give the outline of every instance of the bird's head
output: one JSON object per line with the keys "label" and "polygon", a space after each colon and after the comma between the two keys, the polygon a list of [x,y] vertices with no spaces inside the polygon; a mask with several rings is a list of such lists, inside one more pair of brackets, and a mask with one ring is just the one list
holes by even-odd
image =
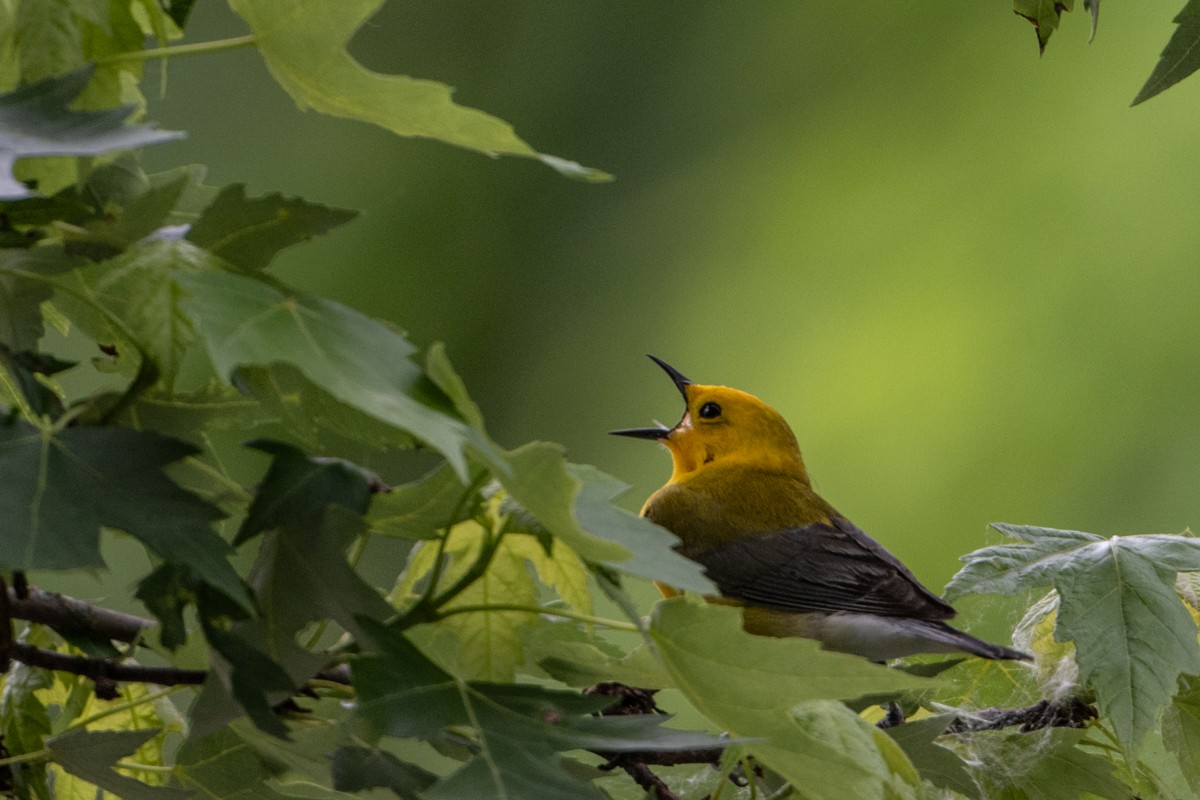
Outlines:
{"label": "bird's head", "polygon": [[612,431],[613,434],[660,441],[670,450],[673,461],[673,481],[712,463],[733,464],[786,473],[807,481],[807,476],[796,439],[790,427],[780,414],[755,396],[731,387],[695,384],[661,359],[650,356],[671,378],[685,400],[685,409],[682,419],[672,428],[662,426]]}

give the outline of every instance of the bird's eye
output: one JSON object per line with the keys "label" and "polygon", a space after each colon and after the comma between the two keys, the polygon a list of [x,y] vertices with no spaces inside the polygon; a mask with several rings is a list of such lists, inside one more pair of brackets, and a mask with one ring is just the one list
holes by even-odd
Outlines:
{"label": "bird's eye", "polygon": [[701,418],[706,419],[713,419],[721,415],[722,411],[721,406],[713,402],[708,402],[701,406],[698,413]]}

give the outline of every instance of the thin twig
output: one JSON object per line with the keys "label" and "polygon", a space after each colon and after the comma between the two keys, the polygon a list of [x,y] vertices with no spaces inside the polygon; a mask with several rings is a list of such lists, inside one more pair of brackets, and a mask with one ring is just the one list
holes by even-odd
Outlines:
{"label": "thin twig", "polygon": [[107,659],[71,655],[41,649],[15,641],[8,646],[8,654],[12,659],[31,666],[80,675],[98,682],[130,681],[163,685],[198,685],[203,683],[207,676],[207,671],[182,669],[173,667],[157,667],[117,663]]}
{"label": "thin twig", "polygon": [[207,54],[256,45],[257,37],[251,34],[219,40],[145,49],[110,55],[96,59],[98,65],[128,61],[141,61],[187,55]]}

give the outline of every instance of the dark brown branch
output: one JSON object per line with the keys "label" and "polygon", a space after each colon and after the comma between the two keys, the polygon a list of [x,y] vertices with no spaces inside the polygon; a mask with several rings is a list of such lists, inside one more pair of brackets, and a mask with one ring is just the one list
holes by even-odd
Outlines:
{"label": "dark brown branch", "polygon": [[664,781],[653,773],[644,762],[636,760],[627,760],[623,757],[618,757],[602,767],[602,769],[610,769],[619,767],[629,774],[638,785],[648,792],[653,791],[655,797],[659,800],[680,800],[679,796],[673,793]]}
{"label": "dark brown branch", "polygon": [[152,620],[137,616],[98,607],[77,599],[28,586],[24,599],[13,589],[8,589],[5,594],[11,609],[12,618],[46,625],[61,634],[80,634],[95,638],[132,642],[139,640],[147,629],[157,624]]}
{"label": "dark brown branch", "polygon": [[161,685],[198,685],[204,682],[208,672],[201,670],[192,670],[169,667],[157,667],[118,663],[107,659],[70,655],[37,648],[26,644],[13,642],[7,648],[9,658],[32,666],[86,676],[99,684],[109,684],[119,681],[150,683]]}

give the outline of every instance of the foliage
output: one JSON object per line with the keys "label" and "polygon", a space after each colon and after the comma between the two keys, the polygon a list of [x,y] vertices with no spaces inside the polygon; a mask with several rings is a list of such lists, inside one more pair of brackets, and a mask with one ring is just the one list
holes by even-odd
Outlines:
{"label": "foliage", "polygon": [[[1131,103],[1136,105],[1162,92],[1200,69],[1200,1],[1188,0],[1186,4],[1174,19],[1177,28],[1168,42],[1150,76]],[[1052,34],[1058,27],[1063,13],[1073,10],[1074,0],[1013,0],[1014,12],[1034,25],[1040,52],[1044,50]],[[1091,15],[1091,38],[1095,39],[1099,18],[1100,0],[1084,0],[1083,4]]]}
{"label": "foliage", "polygon": [[[950,592],[1016,594],[1035,600],[1021,629],[1038,665],[913,659],[903,671],[820,650],[811,641],[763,639],[742,632],[736,610],[683,596],[659,602],[646,621],[626,591],[628,580],[653,579],[699,595],[714,590],[698,566],[673,552],[673,535],[611,504],[625,486],[545,441],[500,448],[441,346],[420,352],[393,326],[287,285],[268,271],[277,253],[351,221],[356,212],[280,195],[248,197],[243,186],[209,187],[197,166],[147,176],[127,150],[172,139],[139,119],[141,61],[183,33],[191,2],[26,0],[0,4],[7,17],[0,63],[0,221],[0,404],[0,565],[10,586],[1,605],[0,781],[16,797],[237,797],[565,798],[641,796],[639,765],[664,765],[661,793],[840,798],[1187,796],[1200,786],[1196,599],[1188,573],[1200,571],[1200,545],[1190,535],[1115,536],[998,525],[1014,541],[971,553]],[[447,86],[368,71],[345,53],[345,42],[379,3],[330,4],[306,0],[231,0],[252,34],[208,49],[256,45],[272,74],[299,105],[471,149],[531,157],[575,178],[604,179],[603,173],[533,150],[497,118],[452,104]],[[121,636],[21,611],[27,572],[104,568],[103,537],[127,536],[145,551],[145,567],[123,600],[142,603],[157,625]],[[985,707],[1093,697],[1102,715],[1086,729],[1011,733],[966,725]],[[621,712],[612,695],[578,688],[616,680],[653,690],[678,716]],[[891,701],[913,721],[887,730],[870,724]],[[363,568],[391,559],[384,587]],[[1036,18],[1056,25],[1060,8],[1040,6]]]}

